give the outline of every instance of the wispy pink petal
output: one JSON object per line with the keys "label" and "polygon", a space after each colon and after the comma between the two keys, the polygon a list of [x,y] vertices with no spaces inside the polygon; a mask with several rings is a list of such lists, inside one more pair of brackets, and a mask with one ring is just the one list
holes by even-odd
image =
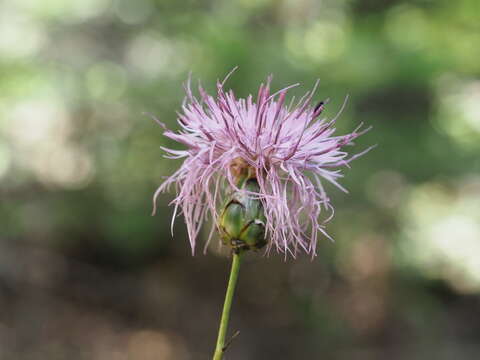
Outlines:
{"label": "wispy pink petal", "polygon": [[342,176],[341,167],[349,167],[350,162],[369,151],[372,147],[350,156],[345,147],[352,144],[353,140],[365,133],[369,128],[361,130],[362,123],[350,134],[335,136],[334,126],[339,114],[330,120],[320,117],[328,100],[311,104],[317,85],[294,104],[294,98],[287,107],[285,103],[287,91],[298,84],[292,85],[270,94],[271,76],[259,89],[256,101],[250,95],[246,99],[236,98],[232,90],[226,91],[223,84],[233,71],[221,82],[217,80],[217,92],[215,96],[210,95],[199,85],[199,99],[192,92],[190,78],[185,85],[186,96],[177,119],[181,131],[174,132],[155,119],[164,130],[165,136],[182,144],[187,149],[177,150],[161,147],[170,159],[185,158],[177,171],[163,182],[154,194],[154,204],[158,195],[175,185],[176,196],[171,203],[175,208],[174,217],[183,214],[193,252],[201,228],[208,216],[214,221],[208,239],[208,243],[213,235],[218,214],[225,192],[235,187],[235,181],[230,172],[230,166],[233,160],[240,157],[254,169],[260,190],[250,195],[260,198],[264,206],[268,241],[267,252],[274,250],[294,257],[301,251],[316,256],[318,233],[330,239],[325,229],[325,223],[333,217],[334,210],[324,188],[324,182],[328,182],[343,191],[347,191],[338,181]]}

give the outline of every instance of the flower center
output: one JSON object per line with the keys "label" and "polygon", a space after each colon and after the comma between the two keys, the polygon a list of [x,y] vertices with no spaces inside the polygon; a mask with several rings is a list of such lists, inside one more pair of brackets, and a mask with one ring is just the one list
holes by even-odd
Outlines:
{"label": "flower center", "polygon": [[241,179],[247,180],[250,179],[255,179],[256,177],[256,173],[254,168],[246,162],[243,158],[239,157],[236,158],[231,161],[230,166],[230,171],[233,176],[237,181]]}

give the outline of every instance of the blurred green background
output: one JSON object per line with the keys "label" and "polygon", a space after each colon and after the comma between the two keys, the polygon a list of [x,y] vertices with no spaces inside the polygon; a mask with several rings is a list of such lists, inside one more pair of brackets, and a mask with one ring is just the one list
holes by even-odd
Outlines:
{"label": "blurred green background", "polygon": [[172,172],[180,163],[162,158],[161,145],[182,148],[163,137],[161,129],[141,112],[152,112],[172,128],[183,97],[182,84],[190,73],[212,91],[215,81],[238,64],[239,68],[227,83],[240,97],[253,93],[269,73],[274,74],[273,89],[301,81],[302,87],[291,94],[305,92],[320,78],[319,100],[330,97],[327,115],[334,116],[348,93],[349,103],[337,126],[344,133],[363,121],[374,129],[358,140],[357,151],[376,143],[379,147],[353,163],[342,183],[352,192],[348,195],[329,187],[337,215],[327,228],[337,242],[322,240],[316,260],[303,256],[285,261],[282,256],[250,254],[242,270],[229,331],[242,331],[229,350],[226,359],[476,359],[480,350],[480,2],[476,0],[445,1],[263,0],[212,1],[98,0],[69,1],[3,0],[0,4],[0,359],[177,360],[209,359],[213,350],[229,265],[227,257],[214,245],[206,255],[191,256],[182,218],[177,221],[173,239],[169,231],[173,193],[161,195],[158,216],[151,217],[151,196],[164,177]]}

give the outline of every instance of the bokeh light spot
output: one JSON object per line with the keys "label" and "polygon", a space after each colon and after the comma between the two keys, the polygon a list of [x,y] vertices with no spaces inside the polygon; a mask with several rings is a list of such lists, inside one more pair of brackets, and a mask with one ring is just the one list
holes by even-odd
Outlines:
{"label": "bokeh light spot", "polygon": [[86,83],[90,94],[95,98],[115,99],[121,96],[125,92],[127,85],[127,76],[125,70],[119,65],[109,62],[102,62],[94,65],[87,71],[86,78]]}
{"label": "bokeh light spot", "polygon": [[11,58],[24,57],[32,55],[39,50],[46,40],[45,32],[43,27],[31,17],[15,8],[4,4],[0,6],[0,51],[2,57]]}
{"label": "bokeh light spot", "polygon": [[143,33],[132,40],[127,49],[126,54],[127,62],[134,68],[138,70],[144,75],[150,78],[153,76],[175,76],[186,69],[188,54],[188,45],[181,41],[168,39],[157,33]]}
{"label": "bokeh light spot", "polygon": [[427,46],[429,38],[429,25],[422,10],[411,5],[401,4],[391,9],[387,15],[385,23],[385,31],[388,39],[394,44],[403,50],[419,50],[424,48]]}
{"label": "bokeh light spot", "polygon": [[338,22],[334,22],[318,21],[305,32],[304,45],[306,53],[314,60],[321,61],[331,61],[341,56],[344,52],[346,48],[347,34],[346,32],[348,27],[344,23]]}
{"label": "bokeh light spot", "polygon": [[[461,191],[466,184],[461,182],[454,189],[450,189],[438,183],[428,183],[414,188],[410,193],[403,211],[404,215],[404,237],[400,245],[403,252],[405,261],[421,269],[428,277],[445,279],[453,288],[463,292],[475,292],[480,291],[480,236],[480,186],[467,186],[468,191]],[[480,183],[480,177],[472,177],[468,182]]]}
{"label": "bokeh light spot", "polygon": [[480,148],[480,81],[471,79],[464,79],[447,74],[440,77],[436,83],[436,112],[433,120],[435,125],[448,135],[461,147],[466,150],[474,150]]}
{"label": "bokeh light spot", "polygon": [[153,3],[149,0],[138,0],[134,1],[128,0],[117,0],[115,3],[115,12],[118,17],[122,21],[127,24],[139,24],[145,21],[152,12]]}

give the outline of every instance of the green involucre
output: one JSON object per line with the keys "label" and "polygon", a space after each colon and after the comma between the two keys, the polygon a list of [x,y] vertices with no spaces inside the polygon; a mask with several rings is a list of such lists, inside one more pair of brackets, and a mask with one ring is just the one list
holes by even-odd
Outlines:
{"label": "green involucre", "polygon": [[235,252],[239,252],[243,250],[257,250],[265,246],[267,242],[265,238],[265,218],[263,206],[260,200],[245,191],[255,192],[259,192],[259,186],[256,179],[252,178],[251,179],[240,181],[239,184],[240,191],[234,192],[226,204],[220,216],[219,222],[218,226],[223,243],[231,247]]}

